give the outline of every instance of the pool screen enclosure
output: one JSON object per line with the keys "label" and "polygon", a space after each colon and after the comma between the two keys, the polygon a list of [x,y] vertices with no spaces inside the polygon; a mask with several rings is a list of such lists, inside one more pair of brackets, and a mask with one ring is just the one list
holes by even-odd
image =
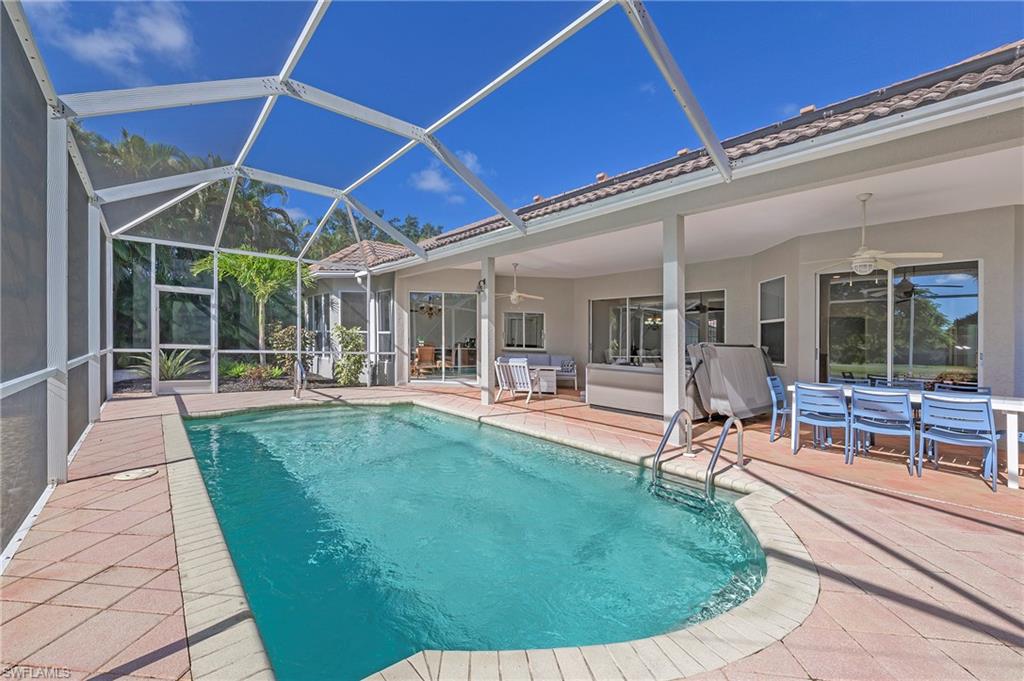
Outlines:
{"label": "pool screen enclosure", "polygon": [[[294,78],[296,70],[331,4],[326,0],[316,2],[279,70],[263,76],[57,94],[21,3],[4,1],[2,17],[3,144],[2,401],[2,542],[6,547],[45,490],[66,479],[69,456],[113,392],[115,370],[148,364],[150,392],[218,391],[218,364],[234,353],[288,355],[297,381],[304,353],[303,326],[312,306],[303,300],[304,271],[332,253],[319,244],[332,223],[356,231],[357,222],[406,247],[409,259],[428,260],[427,252],[369,206],[363,190],[403,157],[423,154],[459,179],[489,210],[504,218],[508,234],[526,234],[532,227],[495,192],[465,158],[441,141],[445,128],[610,10],[621,9],[699,137],[722,182],[731,180],[730,161],[641,0],[600,0],[470,96],[428,125],[417,124]],[[368,127],[395,143],[389,156],[343,187],[265,169],[253,160],[253,148],[276,114],[295,111],[295,107],[311,107],[341,124]],[[139,120],[164,109],[175,109],[202,126],[204,118],[191,112],[239,112],[253,122],[234,132],[238,141],[230,158],[174,159],[165,169],[128,173],[105,162],[90,120]],[[220,284],[219,274],[229,256],[283,262],[294,267],[294,277],[270,306],[295,333],[294,346],[269,350],[226,339],[219,323],[227,304],[243,298]],[[284,187],[317,208],[305,229],[286,238],[240,229],[243,199],[270,195]],[[355,279],[366,292],[366,319],[373,319],[380,292],[371,290],[372,267],[339,275]],[[190,370],[171,379],[161,375],[164,356],[191,352]],[[322,143],[309,130],[294,129],[296,142]],[[368,326],[365,335],[377,339],[380,329]]]}

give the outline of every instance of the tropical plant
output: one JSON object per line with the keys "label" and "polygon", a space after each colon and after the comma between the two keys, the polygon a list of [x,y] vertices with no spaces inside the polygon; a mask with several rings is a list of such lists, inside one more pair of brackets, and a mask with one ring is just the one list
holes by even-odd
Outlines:
{"label": "tropical plant", "polygon": [[357,326],[347,327],[339,324],[333,327],[332,335],[341,354],[340,358],[335,362],[334,369],[335,379],[343,386],[357,385],[365,366],[366,358],[365,354],[366,346],[365,333]]}
{"label": "tropical plant", "polygon": [[[202,359],[190,357],[191,351],[185,349],[171,352],[161,351],[159,357],[159,379],[164,380],[174,380],[186,378],[197,368],[206,363]],[[141,354],[133,357],[137,362],[126,368],[133,370],[146,377],[152,377],[152,359],[150,354]]]}
{"label": "tropical plant", "polygon": [[[253,296],[257,309],[258,350],[266,350],[266,306],[271,297],[278,292],[295,285],[296,277],[296,264],[290,261],[231,253],[219,253],[217,267],[218,279],[233,278],[241,288]],[[209,255],[198,260],[192,267],[193,275],[213,270],[214,255]],[[300,275],[303,286],[311,285],[313,279],[307,265],[301,265]],[[265,356],[260,354],[260,364],[265,364]]]}
{"label": "tropical plant", "polygon": [[[277,322],[270,324],[269,343],[271,349],[281,351],[283,354],[275,355],[274,364],[286,369],[293,366],[293,355],[287,353],[294,351],[296,342],[295,333],[296,325],[284,326]],[[302,332],[303,342],[302,346],[304,353],[312,353],[315,349],[315,332],[304,328]],[[303,365],[307,372],[312,370],[313,354],[303,354]]]}

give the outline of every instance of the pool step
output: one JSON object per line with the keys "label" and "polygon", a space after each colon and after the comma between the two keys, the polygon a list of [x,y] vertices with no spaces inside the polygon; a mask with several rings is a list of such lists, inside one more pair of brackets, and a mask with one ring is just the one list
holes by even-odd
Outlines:
{"label": "pool step", "polygon": [[660,476],[648,487],[653,495],[676,503],[682,503],[693,510],[701,511],[707,508],[709,501],[700,490],[684,484],[671,482]]}

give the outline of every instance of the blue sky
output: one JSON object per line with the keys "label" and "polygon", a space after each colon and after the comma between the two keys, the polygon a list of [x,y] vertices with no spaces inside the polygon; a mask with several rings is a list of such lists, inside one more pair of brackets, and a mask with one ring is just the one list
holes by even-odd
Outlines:
{"label": "blue sky", "polygon": [[[934,69],[1024,36],[1024,5],[1015,2],[855,3],[650,2],[649,9],[722,139],[792,116],[804,104],[824,105]],[[595,173],[626,171],[700,145],[621,11],[617,7],[438,134],[513,207],[593,181]],[[298,79],[426,127],[585,10],[587,3],[334,3],[293,75]],[[58,93],[277,73],[313,4],[305,2],[71,3],[28,3],[29,15]],[[400,146],[403,140],[285,98],[279,101],[247,163],[254,166],[334,186],[345,186]],[[391,215],[413,214],[451,229],[494,212],[420,148],[357,191],[362,201]],[[198,154],[214,153],[233,160],[258,112],[261,102],[252,101],[88,120],[85,127],[113,136],[123,127]],[[323,201],[296,194],[288,207],[314,218]]]}

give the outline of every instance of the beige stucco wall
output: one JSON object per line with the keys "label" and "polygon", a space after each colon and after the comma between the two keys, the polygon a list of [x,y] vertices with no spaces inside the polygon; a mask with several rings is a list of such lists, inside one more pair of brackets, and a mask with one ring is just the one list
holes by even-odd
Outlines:
{"label": "beige stucco wall", "polygon": [[[980,260],[982,280],[982,380],[998,394],[1024,394],[1024,206],[1010,206],[873,226],[868,229],[868,243],[873,247],[893,251],[937,250],[945,253],[944,261]],[[689,291],[724,289],[726,293],[726,343],[758,343],[757,304],[759,282],[781,276],[786,276],[787,361],[776,369],[785,381],[816,379],[817,299],[816,266],[800,263],[847,256],[859,245],[859,230],[855,229],[816,234],[790,240],[750,257],[687,264],[686,287]],[[522,303],[517,310],[544,312],[548,353],[572,354],[581,366],[588,360],[589,301],[594,299],[661,294],[661,268],[652,269],[575,279],[520,277],[520,290],[544,296],[545,300]],[[420,290],[473,292],[480,274],[474,270],[449,269],[402,277],[400,272],[396,279],[397,337],[399,347],[408,353],[408,293]],[[503,344],[500,320],[510,304],[504,299],[498,301],[498,348]],[[498,277],[498,292],[511,290],[511,278]],[[406,380],[408,357],[398,363],[400,380]]]}

